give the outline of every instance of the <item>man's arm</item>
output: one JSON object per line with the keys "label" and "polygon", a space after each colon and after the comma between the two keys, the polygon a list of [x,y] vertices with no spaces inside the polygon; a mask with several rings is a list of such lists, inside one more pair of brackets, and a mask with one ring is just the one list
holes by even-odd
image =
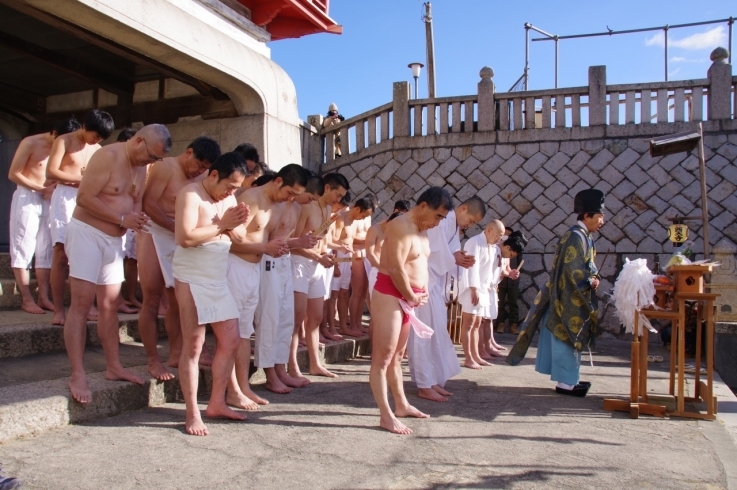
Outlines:
{"label": "man's arm", "polygon": [[194,247],[210,240],[219,235],[235,228],[246,221],[248,217],[248,207],[241,204],[228,208],[223,214],[221,219],[207,225],[198,227],[199,215],[199,206],[202,201],[199,195],[193,190],[188,189],[186,185],[177,195],[175,211],[175,240],[177,244],[185,248]]}
{"label": "man's arm", "polygon": [[9,180],[10,180],[18,185],[26,187],[36,191],[42,191],[45,187],[37,184],[30,180],[22,174],[26,164],[31,157],[33,148],[31,143],[28,138],[24,138],[21,142],[12,160],[8,175]]}
{"label": "man's arm", "polygon": [[155,162],[152,166],[147,177],[142,202],[142,209],[151,219],[156,224],[172,232],[175,232],[175,224],[173,219],[166,215],[159,203],[168,183],[168,179],[167,170],[163,162]]}
{"label": "man's arm", "polygon": [[64,183],[81,183],[81,175],[77,175],[66,172],[60,170],[61,163],[66,152],[66,142],[65,138],[59,137],[53,141],[51,152],[48,160],[46,172],[47,178],[53,180]]}
{"label": "man's arm", "polygon": [[365,242],[366,258],[368,259],[372,266],[378,268],[380,264],[379,256],[376,253],[376,246],[379,234],[378,233],[378,225],[373,225],[375,226],[370,227],[366,235]]}

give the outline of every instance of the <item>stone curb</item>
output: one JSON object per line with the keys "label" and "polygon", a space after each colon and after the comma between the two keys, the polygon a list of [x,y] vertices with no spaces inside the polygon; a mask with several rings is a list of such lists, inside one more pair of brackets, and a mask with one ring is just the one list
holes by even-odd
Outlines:
{"label": "stone curb", "polygon": [[[84,407],[71,398],[67,386],[68,378],[0,388],[0,443],[37,434],[41,432],[75,423],[81,423],[117,415],[125,411],[136,410],[151,406],[157,406],[181,398],[178,379],[162,382],[151,379],[144,366],[136,366],[128,369],[146,380],[145,385],[137,385],[132,383],[106,380],[102,372],[89,375],[88,380],[93,393],[92,402]],[[321,357],[326,364],[341,362],[369,352],[370,345],[367,338],[347,340],[321,348]],[[201,395],[211,387],[210,369],[201,369]],[[265,382],[263,371],[254,369],[251,379],[252,385]],[[301,349],[298,358],[301,369],[306,371],[308,364],[306,349]]]}

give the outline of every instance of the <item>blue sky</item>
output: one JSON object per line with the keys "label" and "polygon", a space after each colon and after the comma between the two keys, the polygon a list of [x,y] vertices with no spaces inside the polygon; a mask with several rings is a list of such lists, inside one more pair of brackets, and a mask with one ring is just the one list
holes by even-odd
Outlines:
{"label": "blue sky", "polygon": [[[494,69],[497,91],[507,91],[522,73],[524,65],[524,23],[528,22],[552,34],[567,35],[605,31],[607,27],[621,30],[723,19],[737,15],[737,2],[708,0],[692,1],[679,0],[559,1],[436,0],[432,2],[436,60],[436,96],[466,95],[476,93],[479,69],[487,64]],[[331,0],[330,15],[345,29],[342,35],[321,34],[270,43],[272,58],[287,71],[296,85],[300,118],[305,120],[308,114],[325,114],[330,103],[336,102],[346,118],[391,101],[392,82],[412,79],[407,63],[415,61],[425,62],[425,29],[421,17],[423,8],[421,0]],[[662,31],[559,41],[559,88],[587,84],[587,68],[591,65],[607,65],[607,83],[614,84],[664,80],[664,55]],[[727,46],[727,22],[722,24],[669,30],[669,80],[705,78],[711,50],[718,45]],[[554,42],[531,42],[530,70],[530,89],[554,88]],[[427,97],[427,82],[424,69],[420,79],[420,97]],[[733,47],[737,45],[737,28],[733,27]]]}

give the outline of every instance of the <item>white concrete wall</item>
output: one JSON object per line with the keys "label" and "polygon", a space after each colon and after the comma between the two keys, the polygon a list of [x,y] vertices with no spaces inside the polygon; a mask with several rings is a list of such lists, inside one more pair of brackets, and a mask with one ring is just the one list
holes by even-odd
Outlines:
{"label": "white concrete wall", "polygon": [[[250,140],[261,150],[262,156],[274,169],[298,159],[300,154],[299,127],[295,86],[286,72],[269,59],[270,51],[266,45],[195,0],[64,0],[19,0],[23,3],[73,23],[210,84],[229,95],[241,116],[247,116],[249,131],[261,137],[260,141]],[[231,134],[242,131],[244,127],[239,126],[233,129],[223,129]],[[260,134],[253,127],[257,119],[262,128]]]}

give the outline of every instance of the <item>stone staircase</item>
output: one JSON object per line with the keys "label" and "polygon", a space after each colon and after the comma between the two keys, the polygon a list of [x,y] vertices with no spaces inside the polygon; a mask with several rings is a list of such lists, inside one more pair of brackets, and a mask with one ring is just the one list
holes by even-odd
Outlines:
{"label": "stone staircase", "polygon": [[[67,386],[70,369],[64,346],[63,327],[51,324],[52,314],[34,315],[20,310],[20,296],[15,289],[7,254],[0,254],[0,279],[3,289],[0,317],[0,443],[73,423],[80,423],[116,415],[125,411],[160,405],[180,399],[178,379],[162,382],[152,379],[146,369],[146,357],[140,341],[137,315],[119,315],[120,356],[122,364],[147,381],[142,386],[127,382],[109,381],[104,378],[105,362],[95,322],[87,322],[87,347],[85,355],[85,365],[93,395],[91,404],[84,406],[71,399]],[[321,356],[326,364],[340,362],[367,353],[369,349],[368,338],[347,340],[321,348]],[[209,368],[201,368],[200,373],[200,397],[205,401],[211,385],[211,376]],[[168,344],[162,318],[158,318],[159,352],[163,359],[168,358]],[[251,365],[251,384],[265,383],[264,373]],[[303,371],[307,369],[308,363],[306,349],[299,349],[298,358]],[[214,338],[208,334],[207,344],[213,353]]]}

